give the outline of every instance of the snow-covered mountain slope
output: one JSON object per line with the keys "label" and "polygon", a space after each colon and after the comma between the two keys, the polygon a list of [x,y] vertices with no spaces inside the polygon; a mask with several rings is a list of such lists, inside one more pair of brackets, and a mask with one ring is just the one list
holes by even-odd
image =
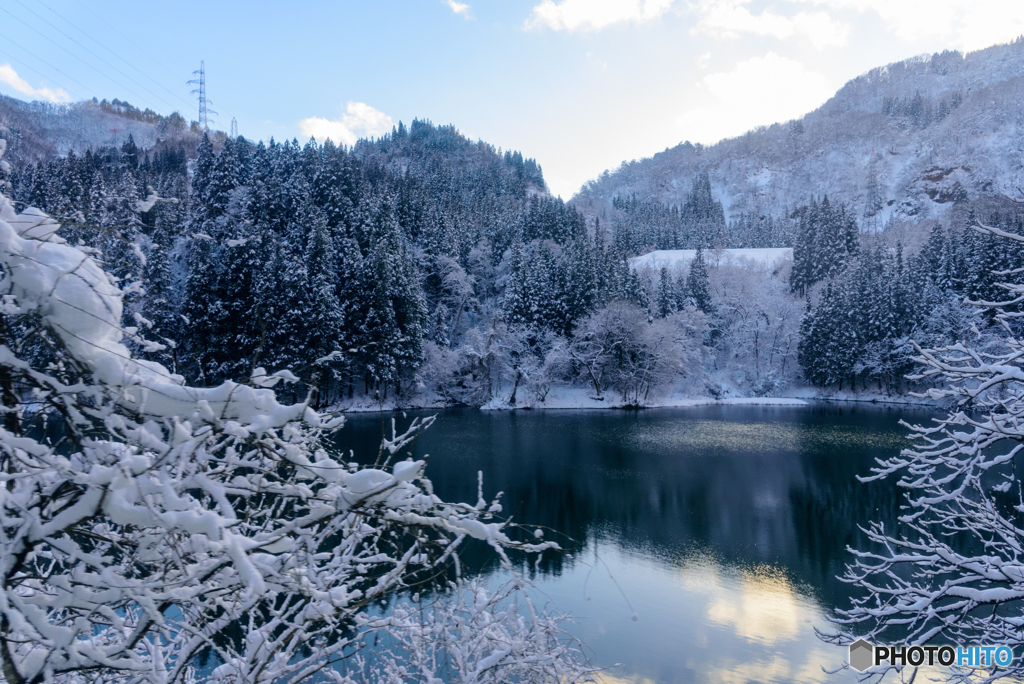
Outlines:
{"label": "snow-covered mountain slope", "polygon": [[959,197],[991,193],[1016,193],[1024,181],[1024,37],[1011,44],[996,46],[972,53],[943,52],[877,68],[847,83],[823,106],[800,119],[761,128],[708,147],[684,143],[644,160],[627,163],[587,184],[573,200],[582,209],[600,212],[613,197],[633,194],[671,204],[682,204],[696,174],[707,170],[716,196],[722,201],[730,220],[742,212],[781,214],[787,207],[806,202],[813,193],[851,203],[864,225],[883,225],[890,217],[915,222],[942,215]]}
{"label": "snow-covered mountain slope", "polygon": [[8,158],[17,161],[32,161],[65,155],[70,151],[80,154],[90,147],[94,149],[104,146],[119,146],[131,135],[140,148],[152,149],[161,141],[197,141],[202,135],[177,113],[164,117],[147,110],[141,111],[128,104],[116,100],[112,102],[91,100],[64,105],[24,101],[0,95],[0,136],[8,140]]}

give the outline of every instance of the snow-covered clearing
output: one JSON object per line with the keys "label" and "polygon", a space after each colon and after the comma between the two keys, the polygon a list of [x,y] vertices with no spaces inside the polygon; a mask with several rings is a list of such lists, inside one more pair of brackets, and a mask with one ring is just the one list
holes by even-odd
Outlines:
{"label": "snow-covered clearing", "polygon": [[[734,249],[706,250],[704,254],[709,267],[715,267],[731,264],[742,265],[746,263],[762,265],[769,268],[784,260],[793,260],[793,248],[738,248]],[[664,268],[674,271],[682,270],[695,258],[696,250],[656,250],[629,260],[631,268],[640,270],[646,268],[656,270]]]}

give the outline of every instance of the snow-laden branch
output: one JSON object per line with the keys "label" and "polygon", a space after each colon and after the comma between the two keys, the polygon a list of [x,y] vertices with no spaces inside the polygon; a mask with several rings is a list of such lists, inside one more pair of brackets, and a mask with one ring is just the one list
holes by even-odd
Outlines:
{"label": "snow-laden branch", "polygon": [[[912,447],[889,459],[881,459],[865,481],[892,477],[906,492],[906,505],[895,530],[873,522],[863,529],[872,544],[869,549],[850,549],[854,558],[841,579],[861,589],[849,608],[838,610],[834,621],[839,631],[824,638],[837,643],[849,643],[862,636],[872,643],[1005,644],[1019,648],[1024,642],[1024,500],[1013,463],[1024,446],[1024,340],[1018,337],[1019,325],[1012,323],[1024,292],[1024,286],[1013,282],[1001,285],[1011,295],[1006,302],[971,302],[992,311],[1003,332],[1000,349],[982,351],[961,343],[930,351],[915,345],[916,359],[925,368],[916,379],[937,376],[946,381],[943,389],[931,389],[928,394],[933,398],[954,400],[951,415],[928,426],[910,426]],[[1024,672],[1024,664],[1018,659],[1006,669],[955,668],[947,674],[951,681],[989,682],[1006,677],[1019,678]],[[1020,241],[1021,236],[981,225],[978,230]],[[861,680],[881,680],[888,671],[883,669],[864,672]]]}
{"label": "snow-laden branch", "polygon": [[[494,518],[498,503],[452,504],[438,499],[424,473],[425,461],[395,460],[429,421],[416,420],[403,432],[394,425],[382,448],[389,459],[377,467],[359,467],[329,450],[327,436],[343,419],[318,414],[306,404],[282,405],[269,387],[289,375],[257,369],[248,385],[229,382],[210,388],[191,387],[158,363],[134,358],[122,340],[123,293],[91,255],[64,242],[49,216],[30,210],[20,213],[0,194],[0,396],[3,404],[0,431],[0,679],[10,684],[93,681],[165,684],[203,679],[221,682],[295,682],[314,677],[340,682],[396,680],[494,682],[515,678],[554,682],[575,681],[585,672],[558,626],[561,619],[536,610],[517,578],[511,588],[494,594],[459,580],[457,549],[468,538],[491,544],[510,572],[509,549],[535,553],[558,548],[554,542],[518,541],[511,523]],[[419,587],[451,595],[428,608],[402,604],[386,617],[373,617],[368,608],[403,588]],[[376,631],[386,633],[399,647],[368,660],[359,652]],[[196,670],[205,656],[213,657],[213,674]],[[45,351],[25,342],[31,336],[46,336]]]}

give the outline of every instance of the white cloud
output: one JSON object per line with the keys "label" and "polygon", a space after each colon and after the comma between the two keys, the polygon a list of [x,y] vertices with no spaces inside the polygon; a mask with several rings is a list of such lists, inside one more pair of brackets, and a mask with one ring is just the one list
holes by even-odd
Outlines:
{"label": "white cloud", "polygon": [[470,5],[458,2],[455,0],[446,0],[445,3],[456,15],[461,15],[468,20],[470,17]]}
{"label": "white cloud", "polygon": [[55,89],[45,88],[35,89],[29,83],[19,76],[13,67],[8,63],[0,65],[0,83],[4,83],[17,92],[33,99],[39,99],[54,103],[70,102],[71,98],[67,92],[59,88]]}
{"label": "white cloud", "polygon": [[1024,2],[1003,0],[801,0],[834,9],[850,9],[862,12],[871,11],[877,14],[900,40],[942,39],[948,47],[968,50],[979,49],[996,43],[1007,42],[1024,33]]}
{"label": "white cloud", "polygon": [[562,0],[558,3],[553,0],[543,0],[533,8],[530,16],[526,22],[526,28],[533,29],[549,28],[556,31],[598,30],[619,23],[641,23],[660,18],[670,7],[675,0]]}
{"label": "white cloud", "polygon": [[311,136],[322,142],[330,138],[334,142],[351,146],[360,138],[377,137],[389,132],[395,124],[391,117],[365,103],[350,101],[347,105],[347,112],[338,119],[332,120],[321,117],[311,117],[299,121],[299,127],[304,136]]}
{"label": "white cloud", "polygon": [[756,15],[744,6],[750,0],[702,0],[693,6],[700,18],[692,33],[708,33],[717,37],[736,38],[743,34],[771,36],[784,40],[797,36],[804,36],[818,49],[831,45],[844,45],[850,30],[848,25],[834,20],[826,12],[799,12],[791,16],[780,14],[768,7]]}
{"label": "white cloud", "polygon": [[739,135],[759,125],[768,125],[798,117],[818,107],[832,95],[835,89],[822,74],[808,70],[802,63],[770,52],[763,57],[757,57],[741,62],[730,72],[720,72],[707,75],[698,84],[709,93],[713,101],[710,105],[689,111],[676,118],[682,137],[710,144],[727,137]]}
{"label": "white cloud", "polygon": [[[693,32],[733,38],[746,34],[772,36],[783,40],[799,36],[807,38],[818,48],[846,43],[850,29],[850,25],[832,16],[837,11],[876,14],[897,39],[908,42],[927,40],[953,48],[972,50],[1011,40],[1024,33],[1024,2],[1001,0],[776,0],[766,3],[757,15],[747,8],[753,0],[694,0],[690,5],[699,18]],[[801,5],[814,7],[816,11],[793,11]]]}

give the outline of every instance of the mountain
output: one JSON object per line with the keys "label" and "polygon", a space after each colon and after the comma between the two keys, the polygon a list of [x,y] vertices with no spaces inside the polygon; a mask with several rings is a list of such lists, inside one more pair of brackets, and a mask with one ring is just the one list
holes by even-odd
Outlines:
{"label": "mountain", "polygon": [[847,83],[821,107],[799,119],[760,128],[710,146],[683,143],[647,159],[625,163],[585,185],[572,202],[588,213],[609,212],[612,199],[634,196],[676,206],[683,204],[698,174],[708,173],[715,197],[720,200],[730,221],[742,214],[779,215],[817,195],[849,203],[864,225],[880,227],[890,220],[916,222],[943,216],[958,199],[987,194],[1015,194],[1024,184],[1024,36],[1013,42],[966,54],[948,51],[879,67]]}
{"label": "mountain", "polygon": [[[70,150],[80,155],[88,149],[109,146],[119,147],[131,136],[139,147],[152,150],[159,149],[161,143],[188,141],[194,146],[202,136],[197,124],[189,124],[177,111],[166,117],[149,110],[140,110],[124,101],[90,100],[63,105],[40,102],[26,102],[0,94],[0,136],[8,140],[8,159],[17,162],[33,162],[66,155]],[[223,134],[210,133],[212,137],[224,138]]]}

